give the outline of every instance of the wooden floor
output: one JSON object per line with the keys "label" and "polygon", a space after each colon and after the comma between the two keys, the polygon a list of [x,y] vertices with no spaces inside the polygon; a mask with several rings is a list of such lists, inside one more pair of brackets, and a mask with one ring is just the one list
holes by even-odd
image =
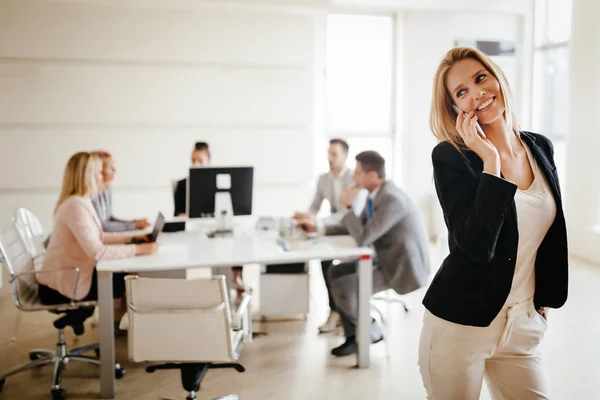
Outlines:
{"label": "wooden floor", "polygon": [[[295,400],[326,399],[425,399],[417,364],[417,347],[423,309],[420,303],[423,290],[408,296],[414,308],[407,314],[397,306],[393,305],[387,343],[372,345],[372,367],[366,371],[353,368],[355,357],[336,359],[329,355],[329,350],[341,342],[341,338],[334,335],[317,335],[317,327],[326,314],[325,297],[317,268],[310,274],[316,282],[308,321],[255,323],[255,329],[267,331],[269,336],[260,337],[245,347],[240,361],[248,371],[242,375],[232,370],[214,370],[207,373],[199,399],[207,399],[235,392],[244,400],[290,399]],[[573,260],[572,265],[569,303],[560,310],[551,312],[549,329],[543,344],[544,361],[551,388],[551,399],[578,400],[600,399],[600,267]],[[27,349],[43,347],[53,348],[57,332],[51,325],[54,316],[45,312],[19,313],[14,307],[4,278],[4,286],[0,291],[0,371],[27,361]],[[186,394],[181,387],[178,373],[174,371],[159,371],[153,374],[144,373],[144,365],[127,362],[126,338],[120,336],[117,340],[117,358],[127,370],[127,376],[117,384],[117,399],[184,399]],[[0,400],[48,399],[52,368],[46,367],[40,370],[22,373],[8,379],[1,395]],[[67,390],[70,399],[98,399],[99,388],[98,373],[94,367],[69,364],[62,385]],[[97,330],[88,323],[85,335],[79,338],[78,345],[97,341]],[[69,330],[68,343],[73,345],[74,337]],[[20,323],[15,325],[17,314],[21,314]],[[489,399],[485,389],[481,399]]]}

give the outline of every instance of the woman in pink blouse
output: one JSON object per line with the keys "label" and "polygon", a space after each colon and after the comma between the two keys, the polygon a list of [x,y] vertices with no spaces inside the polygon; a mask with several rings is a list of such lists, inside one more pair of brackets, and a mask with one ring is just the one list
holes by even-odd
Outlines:
{"label": "woman in pink blouse", "polygon": [[[104,233],[91,200],[97,194],[99,185],[102,181],[102,160],[86,152],[80,152],[72,156],[66,165],[61,193],[54,212],[54,220],[52,232],[41,270],[46,273],[37,274],[40,301],[46,304],[56,304],[67,303],[72,300],[97,300],[97,275],[95,267],[99,260],[126,258],[138,255],[149,255],[157,250],[157,243],[129,244],[133,236],[115,233]],[[113,287],[114,298],[122,297],[125,291],[124,274],[114,274]],[[75,268],[79,268],[79,278],[77,276]]]}

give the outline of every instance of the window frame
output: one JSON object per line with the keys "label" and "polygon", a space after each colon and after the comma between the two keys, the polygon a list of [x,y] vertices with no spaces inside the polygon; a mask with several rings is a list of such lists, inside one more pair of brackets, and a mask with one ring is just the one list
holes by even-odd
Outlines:
{"label": "window frame", "polygon": [[[398,22],[396,13],[361,11],[355,11],[333,10],[328,14],[327,18],[333,15],[345,15],[371,17],[385,17],[389,18],[391,23],[390,36],[390,64],[391,75],[390,80],[391,88],[389,96],[390,111],[388,129],[365,129],[361,131],[338,129],[329,129],[327,122],[328,118],[326,109],[325,116],[324,137],[327,143],[334,138],[340,138],[348,140],[350,143],[354,139],[366,140],[370,138],[389,138],[392,150],[390,160],[386,159],[386,179],[393,179],[395,170],[396,157],[395,152],[397,139],[396,136],[396,125],[397,84],[398,80],[397,71],[397,39],[397,30]],[[325,80],[329,79],[328,78],[329,72],[327,62],[325,68]],[[326,36],[326,43],[330,39]],[[325,86],[327,87],[327,82],[325,81]]]}

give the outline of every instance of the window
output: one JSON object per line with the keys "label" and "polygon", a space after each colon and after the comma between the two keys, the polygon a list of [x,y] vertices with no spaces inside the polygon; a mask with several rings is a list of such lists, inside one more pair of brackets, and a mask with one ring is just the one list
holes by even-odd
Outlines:
{"label": "window", "polygon": [[555,158],[561,181],[561,185],[565,185],[566,167],[566,140],[568,132],[569,68],[569,46],[571,26],[571,0],[536,0],[535,7],[535,42],[533,91],[532,100],[532,127],[534,131],[539,132],[549,137],[553,141],[555,149]]}
{"label": "window", "polygon": [[393,43],[394,19],[390,16],[332,14],[327,19],[326,93],[326,133],[327,139],[338,137],[346,139],[350,145],[349,166],[354,167],[354,156],[363,150],[376,150],[386,159],[387,173],[390,178],[393,170],[393,112],[392,108],[393,86]]}

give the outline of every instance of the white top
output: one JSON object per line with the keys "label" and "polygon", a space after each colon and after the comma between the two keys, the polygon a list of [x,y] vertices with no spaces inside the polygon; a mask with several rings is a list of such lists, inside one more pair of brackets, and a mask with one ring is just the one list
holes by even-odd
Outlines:
{"label": "white top", "polygon": [[550,188],[543,174],[540,170],[527,145],[523,144],[534,175],[534,179],[530,187],[525,190],[518,189],[515,195],[519,238],[515,270],[512,286],[506,304],[510,305],[518,303],[533,297],[535,292],[535,263],[538,249],[556,216],[556,205]]}
{"label": "white top", "polygon": [[203,231],[189,231],[188,232],[164,233],[159,236],[158,240],[161,244],[156,254],[120,260],[100,261],[95,268],[99,271],[121,271],[128,272],[180,270],[189,268],[204,267],[226,267],[251,263],[273,264],[303,262],[313,259],[331,259],[358,258],[362,256],[373,256],[373,250],[362,247],[357,247],[355,242],[350,236],[341,236],[321,238],[311,245],[308,241],[302,250],[292,251],[285,251],[277,242],[277,235],[270,234],[262,236],[251,234],[237,234],[232,237],[218,238],[208,238]]}

